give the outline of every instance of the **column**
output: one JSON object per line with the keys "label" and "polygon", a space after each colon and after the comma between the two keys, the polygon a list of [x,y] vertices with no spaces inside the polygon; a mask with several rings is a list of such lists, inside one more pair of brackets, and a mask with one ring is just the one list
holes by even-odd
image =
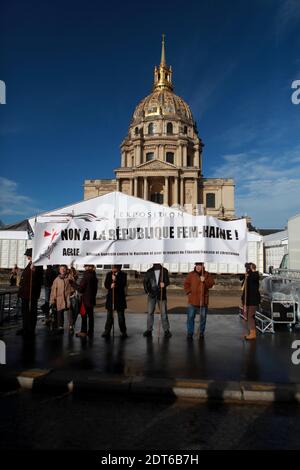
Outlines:
{"label": "column", "polygon": [[164,205],[168,205],[169,186],[169,177],[165,177],[164,194]]}
{"label": "column", "polygon": [[133,190],[134,192],[133,183],[133,178],[130,178],[130,191],[129,191],[131,196],[135,195],[134,194]]}
{"label": "column", "polygon": [[181,147],[180,145],[178,146],[177,147],[176,151],[175,156],[176,154],[175,161],[175,165],[178,167],[182,166],[181,161]]}
{"label": "column", "polygon": [[118,178],[116,181],[116,189],[119,193],[120,191],[120,181]]}
{"label": "column", "polygon": [[158,152],[158,159],[162,161],[164,160],[164,147],[163,145],[159,145]]}
{"label": "column", "polygon": [[186,167],[187,167],[187,146],[184,146],[183,149],[183,166]]}
{"label": "column", "polygon": [[197,211],[198,199],[198,181],[196,177],[194,180],[194,206]]}
{"label": "column", "polygon": [[124,151],[122,152],[121,163],[121,167],[126,167],[126,155]]}
{"label": "column", "polygon": [[148,181],[147,177],[144,177],[144,197],[143,195],[144,200],[148,200]]}
{"label": "column", "polygon": [[136,196],[137,198],[138,194],[138,177],[135,177],[134,180],[134,196]]}
{"label": "column", "polygon": [[184,179],[181,175],[180,184],[180,205],[183,206],[184,204]]}
{"label": "column", "polygon": [[175,204],[178,204],[178,176],[175,176],[174,181],[174,201],[171,201]]}
{"label": "column", "polygon": [[141,158],[141,154],[142,148],[141,150],[141,145],[138,145],[136,149],[137,149],[137,163],[135,164],[140,165],[142,162]]}

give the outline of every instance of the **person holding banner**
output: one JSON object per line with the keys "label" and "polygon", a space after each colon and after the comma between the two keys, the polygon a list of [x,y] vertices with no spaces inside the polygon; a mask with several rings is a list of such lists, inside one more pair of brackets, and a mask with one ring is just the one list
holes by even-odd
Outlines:
{"label": "person holding banner", "polygon": [[205,270],[204,263],[200,262],[195,263],[194,271],[190,272],[184,282],[184,288],[185,292],[188,297],[187,322],[187,337],[189,340],[193,339],[195,316],[198,310],[200,315],[200,323],[199,340],[204,338],[209,299],[209,289],[213,287],[214,283],[213,277]]}
{"label": "person holding banner", "polygon": [[114,310],[117,311],[119,327],[121,334],[121,338],[123,339],[127,338],[127,331],[125,319],[125,310],[127,306],[126,298],[127,276],[121,269],[121,265],[113,265],[111,271],[107,273],[104,285],[108,292],[107,291],[106,301],[107,317],[105,326],[105,330],[101,337],[109,339],[111,332],[111,330],[114,326]]}
{"label": "person holding banner", "polygon": [[259,273],[256,269],[256,265],[253,263],[245,263],[246,272],[244,275],[240,276],[240,280],[243,281],[242,286],[243,290],[242,297],[242,301],[246,315],[249,330],[248,334],[244,336],[244,339],[249,340],[255,340],[256,338],[255,313],[260,303],[259,280]]}
{"label": "person holding banner", "polygon": [[51,289],[54,281],[58,275],[58,272],[53,265],[47,265],[47,266],[44,277],[44,283],[45,301],[44,306],[43,304],[41,308],[45,315],[45,321],[46,325],[50,325],[50,320],[49,316],[50,312],[50,301]]}
{"label": "person holding banner", "polygon": [[76,269],[72,263],[69,269],[68,270],[68,274],[70,274],[70,278],[75,281],[75,284],[72,280],[72,286],[76,289],[72,295],[70,297],[70,302],[72,314],[73,322],[73,328],[75,329],[76,322],[79,314],[80,308],[81,297],[79,293],[77,288],[76,283],[79,277],[79,275]]}
{"label": "person holding banner", "polygon": [[75,290],[73,286],[74,280],[72,276],[68,271],[67,265],[59,265],[59,274],[53,282],[51,290],[50,298],[50,302],[51,306],[55,306],[57,313],[57,319],[58,333],[63,334],[64,330],[64,314],[66,310],[68,312],[69,330],[70,335],[74,333],[73,318],[71,308],[71,304],[70,297],[74,294]]}
{"label": "person holding banner", "polygon": [[[82,301],[80,312],[82,314],[82,318],[81,331],[75,335],[79,337],[93,336],[94,332],[94,307],[96,304],[96,298],[98,286],[98,280],[95,271],[94,265],[84,265],[85,271],[78,287],[77,288],[78,292],[82,294],[81,303]],[[73,281],[72,284],[74,286],[76,285]],[[87,324],[89,319],[89,325]]]}
{"label": "person holding banner", "polygon": [[152,333],[154,322],[154,313],[157,303],[159,306],[165,338],[170,338],[172,335],[170,331],[170,327],[167,312],[167,292],[166,288],[170,285],[168,270],[160,264],[154,264],[146,273],[144,279],[144,289],[148,297],[148,303],[147,330],[143,334],[144,337],[152,337]]}
{"label": "person holding banner", "polygon": [[42,283],[43,283],[43,266],[33,266],[32,261],[32,248],[28,248],[24,254],[27,258],[29,262],[22,273],[20,281],[18,295],[21,300],[21,305],[23,324],[22,329],[17,331],[17,334],[26,337],[34,337],[37,319],[38,300],[40,296]]}

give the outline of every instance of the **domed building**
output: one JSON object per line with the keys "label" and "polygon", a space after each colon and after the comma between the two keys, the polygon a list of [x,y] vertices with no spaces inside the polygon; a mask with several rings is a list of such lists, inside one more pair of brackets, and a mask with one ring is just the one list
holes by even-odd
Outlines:
{"label": "domed building", "polygon": [[84,198],[88,199],[115,190],[161,204],[180,207],[194,214],[207,214],[229,219],[234,217],[234,181],[230,179],[215,179],[204,178],[202,172],[202,154],[203,144],[198,135],[197,127],[190,108],[186,102],[173,92],[172,67],[166,65],[164,36],[163,35],[160,65],[154,67],[154,81],[152,93],[140,101],[134,111],[127,135],[121,145],[121,166],[115,170],[116,180],[86,180],[84,186]]}

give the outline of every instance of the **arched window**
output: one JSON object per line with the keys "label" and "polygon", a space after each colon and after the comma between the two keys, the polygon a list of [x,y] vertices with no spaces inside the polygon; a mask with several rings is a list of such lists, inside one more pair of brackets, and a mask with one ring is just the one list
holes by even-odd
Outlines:
{"label": "arched window", "polygon": [[146,153],[146,161],[150,161],[154,159],[154,152],[150,152]]}
{"label": "arched window", "polygon": [[167,122],[167,134],[173,134],[173,124],[169,122],[168,124]]}
{"label": "arched window", "polygon": [[139,134],[139,130],[137,126],[135,129],[135,135],[138,135]]}
{"label": "arched window", "polygon": [[215,193],[207,193],[206,196],[206,208],[215,208]]}
{"label": "arched window", "polygon": [[150,198],[152,202],[158,203],[159,204],[163,204],[163,194],[156,192],[154,193],[152,193]]}
{"label": "arched window", "polygon": [[187,134],[188,130],[187,126],[184,126],[184,134]]}
{"label": "arched window", "polygon": [[153,123],[150,123],[148,126],[148,133],[149,135],[153,135],[154,131],[154,127]]}
{"label": "arched window", "polygon": [[169,163],[174,164],[174,153],[172,152],[167,152],[166,155],[166,161]]}

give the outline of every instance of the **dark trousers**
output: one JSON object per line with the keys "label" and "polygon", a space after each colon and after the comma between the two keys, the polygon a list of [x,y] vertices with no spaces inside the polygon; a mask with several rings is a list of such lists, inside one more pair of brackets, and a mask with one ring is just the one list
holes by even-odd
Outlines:
{"label": "dark trousers", "polygon": [[65,309],[57,311],[57,326],[61,328],[65,327],[64,326],[64,313],[67,312],[68,317],[68,321],[69,327],[73,327],[73,317],[72,310],[70,309]]}
{"label": "dark trousers", "polygon": [[[86,333],[89,331],[91,334],[94,330],[94,308],[92,307],[85,307],[85,315],[82,316],[81,332]],[[87,330],[87,325],[89,319],[89,327]]]}
{"label": "dark trousers", "polygon": [[[120,331],[122,334],[126,333],[127,329],[126,330],[125,314],[124,310],[117,310],[118,320]],[[112,310],[108,310],[107,313],[107,318],[105,326],[105,333],[110,333],[113,323],[113,312]]]}
{"label": "dark trousers", "polygon": [[46,320],[50,319],[49,318],[50,308],[50,301],[51,287],[45,287],[45,302],[43,307],[42,308],[45,314]]}
{"label": "dark trousers", "polygon": [[22,313],[23,327],[24,334],[33,334],[35,331],[37,320],[37,315],[38,299],[33,299],[32,298],[31,303],[29,299],[22,299],[21,309]]}
{"label": "dark trousers", "polygon": [[70,296],[71,312],[72,310],[73,326],[75,327],[76,322],[78,317],[80,308],[80,304],[79,297],[77,296],[72,296],[71,298]]}

